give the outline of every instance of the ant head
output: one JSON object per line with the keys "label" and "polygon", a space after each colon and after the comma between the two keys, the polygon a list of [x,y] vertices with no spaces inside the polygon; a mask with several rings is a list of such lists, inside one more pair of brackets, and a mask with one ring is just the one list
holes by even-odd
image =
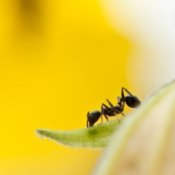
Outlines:
{"label": "ant head", "polygon": [[139,99],[135,96],[126,96],[125,99],[126,104],[130,107],[133,108],[138,107],[141,103]]}

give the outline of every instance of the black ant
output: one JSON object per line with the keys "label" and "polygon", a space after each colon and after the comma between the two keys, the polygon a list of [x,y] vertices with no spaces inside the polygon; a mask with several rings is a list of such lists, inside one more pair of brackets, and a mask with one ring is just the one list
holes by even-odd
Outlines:
{"label": "black ant", "polygon": [[[132,108],[135,108],[140,105],[141,102],[140,101],[136,96],[132,95],[126,88],[122,87],[121,92],[121,97],[118,97],[118,102],[116,106],[114,106],[107,98],[106,101],[108,102],[109,106],[103,103],[101,106],[101,111],[97,111],[89,112],[87,114],[87,127],[92,127],[98,120],[101,116],[101,120],[103,121],[102,116],[103,114],[105,118],[108,122],[108,118],[111,117],[112,117],[118,114],[123,114],[121,115],[125,116],[123,113],[125,104],[126,102],[126,105]],[[129,95],[126,96],[124,95],[124,91]]]}

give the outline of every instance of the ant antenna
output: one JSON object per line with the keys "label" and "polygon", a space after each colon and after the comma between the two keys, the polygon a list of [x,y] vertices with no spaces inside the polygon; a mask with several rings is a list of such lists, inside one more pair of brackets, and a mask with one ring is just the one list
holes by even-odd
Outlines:
{"label": "ant antenna", "polygon": [[130,96],[133,96],[133,94],[126,89],[127,88],[122,87],[122,97],[124,95],[123,92],[123,91],[127,92]]}

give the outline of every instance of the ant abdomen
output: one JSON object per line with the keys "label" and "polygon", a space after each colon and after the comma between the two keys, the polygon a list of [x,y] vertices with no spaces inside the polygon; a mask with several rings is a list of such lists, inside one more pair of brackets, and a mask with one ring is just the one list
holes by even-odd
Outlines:
{"label": "ant abdomen", "polygon": [[126,96],[125,99],[125,101],[127,105],[128,106],[132,108],[138,107],[141,103],[139,99],[135,96]]}
{"label": "ant abdomen", "polygon": [[87,115],[87,127],[91,127],[97,122],[101,115],[101,112],[99,111],[91,111],[93,112],[88,112]]}

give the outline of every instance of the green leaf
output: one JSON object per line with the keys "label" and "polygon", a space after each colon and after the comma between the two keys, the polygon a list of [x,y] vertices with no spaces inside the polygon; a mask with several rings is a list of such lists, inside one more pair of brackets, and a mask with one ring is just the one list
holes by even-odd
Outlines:
{"label": "green leaf", "polygon": [[82,147],[97,148],[101,148],[105,147],[108,143],[111,137],[111,136],[121,123],[121,120],[113,120],[113,121],[102,123],[90,128],[86,128],[70,131],[55,131],[44,129],[38,129],[37,132],[40,136],[43,136],[49,138],[58,142],[58,143],[73,147]]}

